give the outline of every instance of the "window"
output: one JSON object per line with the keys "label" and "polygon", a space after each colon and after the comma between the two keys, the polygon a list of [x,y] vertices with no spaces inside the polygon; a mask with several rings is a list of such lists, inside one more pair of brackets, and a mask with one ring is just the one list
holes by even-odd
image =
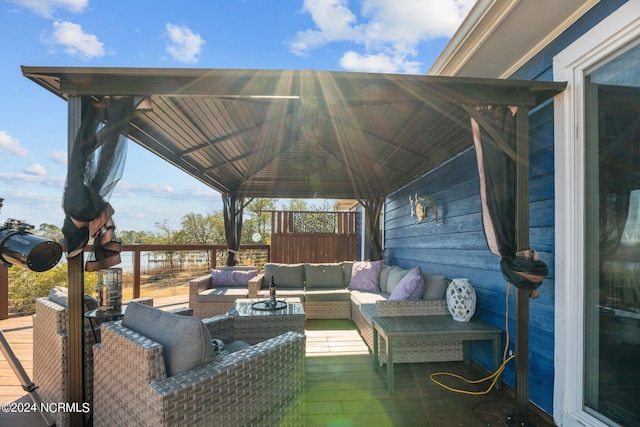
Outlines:
{"label": "window", "polygon": [[[640,39],[640,2],[627,2],[567,47],[554,58],[553,68],[554,80],[568,82],[567,90],[557,97],[554,110],[556,222],[555,285],[555,334],[554,419],[558,425],[575,426],[637,425],[636,397],[631,407],[616,387],[638,396],[638,391],[631,378],[640,376],[637,368],[630,366],[631,371],[624,371],[625,358],[630,355],[626,350],[634,351],[637,332],[625,335],[633,330],[620,328],[627,316],[632,310],[616,311],[622,303],[628,308],[634,304],[632,279],[637,280],[637,258],[628,258],[638,246],[638,189],[623,183],[617,174],[624,173],[624,162],[630,162],[638,168],[633,144],[621,142],[623,138],[613,145],[606,139],[616,139],[623,131],[632,132],[637,113],[632,104],[639,104],[637,75]],[[636,178],[627,174],[628,181]]]}
{"label": "window", "polygon": [[585,410],[624,425],[640,425],[640,409],[637,404],[640,399],[640,367],[637,363],[640,353],[640,228],[638,222],[640,207],[640,47],[635,47],[587,73],[585,80],[585,251],[584,255],[585,281],[585,343],[584,398]]}

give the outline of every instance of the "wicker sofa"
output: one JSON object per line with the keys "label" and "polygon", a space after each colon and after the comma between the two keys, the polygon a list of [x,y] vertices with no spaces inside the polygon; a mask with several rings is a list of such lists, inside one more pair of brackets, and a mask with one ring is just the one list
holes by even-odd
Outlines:
{"label": "wicker sofa", "polygon": [[[239,298],[246,298],[248,294],[247,286],[212,286],[212,273],[191,280],[189,283],[189,307],[193,309],[193,316],[201,318],[205,318],[226,313],[231,307],[234,301]],[[217,268],[213,271],[222,271],[226,272],[233,271],[245,272],[250,271],[258,271],[258,267],[246,266],[222,266]]]}
{"label": "wicker sofa", "polygon": [[203,320],[176,316],[156,309],[133,305],[128,307],[124,320],[102,324],[102,342],[94,347],[95,374],[94,411],[94,426],[152,426],[171,425],[192,426],[201,425],[218,426],[241,425],[304,425],[305,351],[305,335],[289,332],[254,345],[240,345],[238,351],[219,357],[209,358],[212,337],[231,344],[243,339],[234,331],[234,317],[223,315]]}
{"label": "wicker sofa", "polygon": [[[272,273],[276,282],[279,296],[299,296],[303,302],[307,319],[326,318],[348,318],[352,319],[369,348],[373,349],[372,317],[425,315],[450,315],[444,298],[448,281],[443,275],[420,272],[426,287],[419,299],[395,301],[390,300],[390,296],[398,285],[412,269],[406,269],[396,266],[381,266],[377,282],[370,290],[355,289],[351,280],[354,261],[328,264],[266,264],[264,274],[257,276],[249,281],[249,298],[264,297],[268,294],[268,285]],[[429,344],[409,340],[401,345],[395,354],[395,363],[416,362],[451,361],[463,360],[463,341],[451,339]],[[387,363],[386,342],[380,338],[379,347],[379,363]],[[341,284],[340,277],[344,280]]]}
{"label": "wicker sofa", "polygon": [[[265,298],[269,294],[268,285],[273,274],[279,297],[299,297],[304,306],[306,319],[335,318],[352,319],[369,348],[373,350],[372,317],[425,315],[449,315],[445,297],[448,281],[443,275],[421,272],[425,286],[423,294],[417,299],[394,301],[389,298],[398,285],[412,269],[395,266],[381,266],[374,285],[365,290],[354,288],[352,281],[354,262],[346,261],[341,263],[303,264],[291,264],[269,263],[265,264],[264,271],[248,281],[248,289],[233,289],[237,294],[251,298]],[[447,339],[440,342],[427,344],[408,340],[400,345],[394,355],[396,363],[416,362],[451,361],[463,360],[463,342],[455,339]],[[385,339],[379,339],[379,361],[384,364],[387,360]],[[197,283],[201,291],[211,284],[211,276],[205,276],[191,283]],[[230,299],[221,304],[220,309],[226,312],[234,300]],[[205,317],[211,313],[194,310],[196,316]],[[211,301],[216,300],[209,290]],[[213,292],[222,292],[219,288]]]}

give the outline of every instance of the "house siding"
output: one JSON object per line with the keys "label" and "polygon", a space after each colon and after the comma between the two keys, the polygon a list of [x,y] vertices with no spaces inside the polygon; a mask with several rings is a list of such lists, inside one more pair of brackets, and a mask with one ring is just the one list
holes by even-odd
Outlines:
{"label": "house siding", "polygon": [[[388,197],[385,214],[385,252],[388,263],[407,268],[418,264],[424,271],[444,274],[447,278],[466,277],[472,282],[477,294],[476,317],[505,329],[505,300],[507,284],[500,271],[498,258],[489,251],[483,231],[475,150],[471,148]],[[554,104],[550,101],[530,111],[530,247],[536,249],[549,267],[550,273],[539,290],[541,297],[530,301],[530,354],[529,399],[551,415],[553,408],[554,367],[555,234],[554,221]],[[555,55],[627,1],[605,0],[599,3],[514,74],[514,79],[553,80],[552,60]],[[411,217],[408,197],[417,194],[421,196],[429,195],[435,200],[443,219],[441,223],[427,222],[419,223]],[[491,368],[491,349],[488,343],[472,343],[472,359],[487,370]],[[513,291],[508,302],[509,348],[515,349],[515,307]],[[503,379],[510,387],[515,387],[515,366],[511,362],[505,369]]]}
{"label": "house siding", "polygon": [[[385,237],[385,252],[388,263],[407,268],[418,264],[423,271],[443,274],[448,278],[464,277],[470,280],[477,294],[477,307],[475,317],[505,329],[505,304],[507,285],[500,270],[499,259],[489,251],[483,231],[476,153],[473,147],[388,197],[386,206]],[[541,297],[531,302],[530,332],[531,352],[530,398],[546,411],[550,411],[553,403],[553,228],[554,209],[553,196],[553,110],[550,102],[532,114],[530,121],[531,167],[530,173],[531,223],[530,237],[531,247],[538,250],[542,259],[551,266],[551,273],[540,290]],[[441,222],[419,222],[410,215],[409,196],[431,196],[443,217]],[[472,359],[488,370],[492,369],[491,348],[489,343],[472,343]],[[512,291],[509,301],[509,314],[510,350],[515,348],[515,305]],[[504,373],[504,379],[510,386],[514,386],[514,365],[510,363]]]}

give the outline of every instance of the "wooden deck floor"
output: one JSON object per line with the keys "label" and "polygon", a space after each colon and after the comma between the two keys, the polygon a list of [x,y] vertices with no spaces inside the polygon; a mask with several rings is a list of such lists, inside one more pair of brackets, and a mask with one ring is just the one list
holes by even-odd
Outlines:
{"label": "wooden deck floor", "polygon": [[[514,411],[514,398],[505,390],[493,391],[483,396],[464,395],[445,390],[430,381],[429,376],[432,372],[453,372],[469,378],[481,378],[482,374],[477,369],[458,363],[421,363],[396,365],[395,395],[389,396],[386,391],[386,373],[384,369],[373,369],[369,352],[352,322],[348,320],[308,320],[306,324],[307,345],[306,412],[306,425],[310,427],[319,426],[345,427],[350,426],[380,427],[387,426],[460,426],[464,427],[483,426],[505,426],[508,414]],[[31,316],[0,321],[0,326],[28,375],[32,376],[32,331]],[[2,354],[0,354],[0,402],[30,402],[29,396],[21,387],[19,382]],[[10,414],[0,411],[0,427],[8,426],[41,427],[46,424],[39,414]],[[536,411],[530,414],[531,424],[537,427],[549,427],[554,425],[548,416],[540,417]],[[187,304],[183,297],[156,301],[156,306],[172,308]]]}

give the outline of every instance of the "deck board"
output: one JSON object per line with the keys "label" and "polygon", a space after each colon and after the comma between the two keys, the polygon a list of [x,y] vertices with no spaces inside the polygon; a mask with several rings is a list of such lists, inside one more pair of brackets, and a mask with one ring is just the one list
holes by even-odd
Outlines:
{"label": "deck board", "polygon": [[[484,396],[464,395],[445,390],[429,380],[430,373],[442,371],[453,372],[471,378],[481,378],[482,374],[472,366],[466,366],[459,362],[398,364],[395,369],[395,395],[387,395],[385,368],[374,370],[368,349],[351,320],[306,320],[305,331],[307,337],[306,362],[306,427],[323,426],[379,427],[390,426],[504,426],[507,414],[514,412],[514,398],[505,390],[494,390]],[[31,316],[1,320],[0,326],[28,375],[32,376],[32,327]],[[0,353],[0,402],[30,402],[28,395],[23,389],[4,358]],[[26,427],[40,427],[46,425],[39,414],[8,414],[0,412],[0,427],[20,425]],[[185,296],[164,300],[156,300],[155,305],[167,309],[187,305]],[[531,413],[531,422],[538,427],[547,427],[552,425],[549,417],[540,418],[537,413]]]}

